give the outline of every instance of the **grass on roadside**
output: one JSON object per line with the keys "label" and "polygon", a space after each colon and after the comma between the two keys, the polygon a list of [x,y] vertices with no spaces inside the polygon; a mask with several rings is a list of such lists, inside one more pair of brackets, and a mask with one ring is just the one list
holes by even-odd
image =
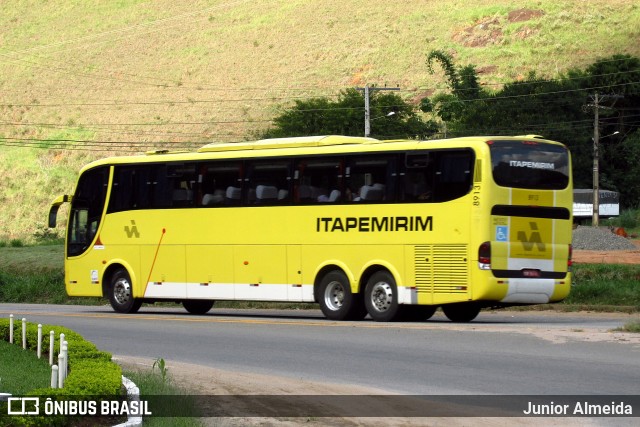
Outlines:
{"label": "grass on roadside", "polygon": [[[123,370],[123,375],[133,381],[140,390],[141,398],[143,401],[146,396],[180,396],[178,405],[182,405],[176,410],[197,414],[199,409],[196,406],[195,400],[191,400],[188,395],[189,391],[176,386],[173,382],[171,376],[165,367],[162,358],[156,362],[162,361],[162,368],[155,363],[152,369]],[[152,427],[178,427],[205,426],[198,418],[182,417],[154,417],[153,415],[144,419],[144,425]],[[171,407],[164,407],[163,411],[171,411]],[[182,407],[186,404],[188,408]]]}
{"label": "grass on roadside", "polygon": [[38,359],[36,354],[30,350],[25,350],[18,344],[11,344],[0,339],[0,383],[0,392],[5,393],[10,393],[15,396],[23,395],[32,390],[36,389],[49,387],[51,376],[51,369],[48,363],[48,359]]}
{"label": "grass on roadside", "polygon": [[638,283],[640,279],[640,265],[583,264],[574,266],[573,283],[570,294],[563,304],[570,305],[580,305],[630,307],[635,311],[640,310],[640,287]]}
{"label": "grass on roadside", "polygon": [[623,332],[640,333],[640,321],[636,320],[627,323],[621,327],[614,329],[613,330],[613,331],[618,332]]}

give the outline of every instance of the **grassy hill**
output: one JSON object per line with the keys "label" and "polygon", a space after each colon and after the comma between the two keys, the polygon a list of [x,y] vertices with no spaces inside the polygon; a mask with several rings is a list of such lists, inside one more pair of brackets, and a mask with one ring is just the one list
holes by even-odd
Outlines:
{"label": "grassy hill", "polygon": [[245,141],[266,128],[276,112],[301,97],[336,95],[341,89],[368,84],[401,86],[401,95],[412,101],[445,88],[442,74],[429,75],[425,63],[426,54],[434,48],[452,52],[459,64],[475,63],[485,85],[496,85],[526,76],[530,71],[552,79],[569,68],[584,67],[596,59],[620,52],[640,56],[640,5],[634,0],[587,2],[580,0],[496,1],[480,0],[475,2],[408,0],[404,1],[360,0],[217,0],[184,2],[127,0],[94,2],[51,0],[5,0],[0,17],[0,240],[30,237],[44,228],[49,201],[56,195],[71,192],[77,169],[91,159],[124,152],[138,152],[164,145],[191,149],[212,141]]}

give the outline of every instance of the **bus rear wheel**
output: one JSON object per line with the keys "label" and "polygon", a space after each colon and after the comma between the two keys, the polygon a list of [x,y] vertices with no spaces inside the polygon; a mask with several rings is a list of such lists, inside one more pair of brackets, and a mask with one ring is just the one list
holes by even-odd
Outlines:
{"label": "bus rear wheel", "polygon": [[198,314],[196,315],[206,314],[213,306],[215,301],[211,300],[183,300],[182,303],[185,309],[191,314]]}
{"label": "bus rear wheel", "polygon": [[341,271],[335,270],[326,274],[319,283],[317,291],[317,298],[323,313],[328,319],[335,320],[362,320],[366,315],[366,311],[360,295],[352,293],[350,283],[348,277]]}
{"label": "bus rear wheel", "polygon": [[118,269],[111,277],[108,295],[111,306],[116,312],[123,313],[136,313],[142,305],[142,300],[133,297],[133,289],[130,277],[128,273],[125,269]]}
{"label": "bus rear wheel", "polygon": [[481,309],[480,305],[472,303],[455,303],[451,304],[447,304],[442,306],[442,310],[448,319],[454,322],[461,323],[466,323],[471,321],[476,318],[479,313]]}
{"label": "bus rear wheel", "polygon": [[383,322],[392,321],[399,317],[400,309],[398,302],[398,295],[395,280],[391,274],[385,271],[379,271],[372,275],[367,283],[364,294],[364,299],[365,305],[369,314],[373,320]]}

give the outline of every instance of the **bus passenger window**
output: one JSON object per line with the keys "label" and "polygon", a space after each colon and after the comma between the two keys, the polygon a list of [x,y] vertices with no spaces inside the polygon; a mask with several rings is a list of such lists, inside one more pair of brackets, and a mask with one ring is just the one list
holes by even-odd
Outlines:
{"label": "bus passenger window", "polygon": [[241,200],[242,166],[242,162],[223,162],[203,163],[200,168],[201,175],[198,179],[200,183],[199,191],[202,195],[201,202],[202,206],[207,207],[216,207],[240,204]]}
{"label": "bus passenger window", "polygon": [[453,150],[439,152],[435,175],[434,197],[436,202],[442,202],[457,199],[469,193],[472,184],[474,156],[472,150]]}
{"label": "bus passenger window", "polygon": [[313,159],[300,159],[296,164],[296,171],[294,187],[294,199],[296,203],[304,204],[327,203],[336,203],[342,200],[343,163],[341,158],[315,158]]}
{"label": "bus passenger window", "polygon": [[377,155],[361,156],[350,159],[349,165],[346,172],[348,184],[347,188],[348,200],[355,202],[369,202],[373,203],[378,202],[389,202],[395,200],[396,166],[395,157],[387,155],[382,156]]}
{"label": "bus passenger window", "polygon": [[289,188],[291,179],[290,174],[290,161],[285,159],[283,160],[274,159],[272,160],[261,160],[253,162],[249,167],[248,180],[248,189],[245,202],[251,205],[255,204],[262,205],[266,205],[283,204],[289,201]]}
{"label": "bus passenger window", "polygon": [[433,191],[434,169],[433,164],[435,155],[428,153],[415,154],[407,155],[405,161],[406,170],[402,181],[401,196],[401,200],[405,202],[433,202]]}

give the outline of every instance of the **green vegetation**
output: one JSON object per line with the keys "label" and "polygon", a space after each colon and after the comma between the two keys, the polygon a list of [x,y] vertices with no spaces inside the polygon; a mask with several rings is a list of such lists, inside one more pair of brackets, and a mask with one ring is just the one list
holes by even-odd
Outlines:
{"label": "green vegetation", "polygon": [[[121,368],[111,361],[111,354],[98,350],[95,345],[87,341],[79,334],[67,328],[49,325],[43,325],[43,355],[47,360],[50,346],[50,338],[49,331],[54,331],[54,356],[60,353],[60,334],[64,332],[69,348],[69,374],[62,389],[53,389],[49,388],[50,373],[43,373],[44,377],[35,381],[41,381],[40,386],[21,392],[27,396],[49,397],[55,400],[71,395],[98,396],[119,396],[121,385]],[[14,425],[14,423],[41,426],[66,425],[68,420],[63,416],[41,416],[0,418],[0,425]],[[37,333],[38,329],[36,324],[27,323],[26,337],[28,350],[32,352],[37,349]],[[0,340],[3,344],[2,350],[10,338],[10,319],[0,319]],[[14,338],[21,333],[21,325],[14,321]],[[4,366],[4,352],[0,371],[14,368]],[[14,389],[10,389],[2,391],[17,393]],[[25,372],[17,370],[21,375]],[[0,407],[2,411],[6,410]]]}
{"label": "green vegetation", "polygon": [[615,227],[623,227],[629,235],[638,235],[640,232],[640,209],[636,208],[637,209],[626,209],[620,212],[620,214],[618,217],[606,219],[603,224],[603,225]]}
{"label": "green vegetation", "polygon": [[614,329],[614,331],[624,332],[639,333],[640,333],[640,321],[631,321],[622,326],[622,327]]}
{"label": "green vegetation", "polygon": [[[363,122],[362,113],[365,107],[365,101],[363,96],[357,89],[349,89],[339,93],[337,101],[332,101],[327,98],[314,98],[307,100],[295,100],[295,106],[282,113],[274,119],[274,128],[267,131],[261,138],[337,134],[342,135],[359,136],[363,134]],[[438,124],[432,120],[425,121],[419,116],[417,107],[406,102],[399,96],[393,93],[371,90],[369,95],[370,101],[370,136],[379,139],[400,139],[405,138],[428,139],[438,132]]]}
{"label": "green vegetation", "polygon": [[[198,414],[199,411],[194,400],[189,394],[188,390],[183,389],[175,385],[173,379],[165,366],[161,369],[157,366],[160,362],[164,365],[164,359],[157,359],[152,370],[145,369],[125,370],[123,374],[132,381],[140,388],[142,396],[173,396],[170,400],[163,400],[164,405],[163,410],[170,413],[175,406],[175,411],[179,413]],[[144,425],[153,427],[176,426],[200,426],[204,425],[201,421],[195,418],[185,417],[156,417],[152,416],[144,419]]]}
{"label": "green vegetation", "polygon": [[21,346],[21,337],[18,333],[18,336],[14,336],[14,344],[9,344],[8,341],[0,340],[0,353],[2,356],[0,363],[0,392],[7,393],[14,395],[24,395],[34,389],[49,387],[51,374],[51,369],[48,363],[48,356],[38,359],[36,353],[31,351],[25,351]]}
{"label": "green vegetation", "polygon": [[579,264],[574,266],[574,278],[570,296],[561,304],[571,306],[600,307],[615,311],[621,310],[636,312],[640,311],[640,287],[638,283],[640,276],[640,265]]}

